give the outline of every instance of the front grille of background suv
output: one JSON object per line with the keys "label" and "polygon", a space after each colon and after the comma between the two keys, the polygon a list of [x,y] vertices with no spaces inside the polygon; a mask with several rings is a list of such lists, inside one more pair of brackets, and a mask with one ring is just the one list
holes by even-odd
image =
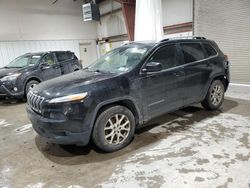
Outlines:
{"label": "front grille of background suv", "polygon": [[28,91],[27,98],[27,102],[30,107],[35,111],[39,113],[42,113],[42,105],[45,100],[45,98],[35,94],[31,91],[29,93]]}

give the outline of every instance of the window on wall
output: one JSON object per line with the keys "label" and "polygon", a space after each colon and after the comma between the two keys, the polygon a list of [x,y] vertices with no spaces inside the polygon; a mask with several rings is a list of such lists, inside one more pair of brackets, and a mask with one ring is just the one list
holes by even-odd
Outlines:
{"label": "window on wall", "polygon": [[207,53],[208,57],[214,56],[218,54],[217,53],[215,49],[209,44],[203,44],[204,47]]}
{"label": "window on wall", "polygon": [[167,45],[157,50],[150,59],[150,62],[158,62],[162,64],[162,68],[165,69],[167,69],[172,68],[179,65],[179,61],[177,52],[176,45]]}
{"label": "window on wall", "polygon": [[189,63],[197,61],[204,59],[205,59],[205,57],[202,47],[200,43],[183,43],[181,44],[180,44],[183,54],[185,63]]}

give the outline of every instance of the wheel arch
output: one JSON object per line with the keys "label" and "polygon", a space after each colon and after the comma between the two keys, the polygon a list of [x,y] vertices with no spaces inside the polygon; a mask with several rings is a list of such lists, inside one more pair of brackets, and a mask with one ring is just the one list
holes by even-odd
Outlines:
{"label": "wheel arch", "polygon": [[123,106],[129,109],[133,114],[135,118],[135,124],[136,126],[141,124],[143,121],[142,115],[140,110],[137,104],[134,99],[127,97],[129,98],[123,98],[115,99],[103,102],[97,105],[96,109],[94,113],[94,115],[91,122],[91,133],[93,130],[93,128],[95,124],[96,120],[100,113],[101,113],[107,109],[113,106],[114,106],[118,105]]}
{"label": "wheel arch", "polygon": [[205,93],[203,98],[205,98],[210,87],[210,86],[214,80],[218,80],[222,81],[223,84],[226,92],[227,88],[228,89],[229,84],[229,80],[226,75],[222,74],[217,74],[213,76],[210,80],[206,88]]}
{"label": "wheel arch", "polygon": [[227,90],[229,85],[229,81],[227,77],[224,75],[218,75],[220,76],[216,76],[213,80],[218,80],[222,81],[223,85],[224,85],[225,91]]}
{"label": "wheel arch", "polygon": [[32,81],[33,80],[34,80],[40,83],[42,82],[41,79],[40,79],[36,77],[31,77],[27,79],[24,86],[24,95],[26,96],[25,90],[28,82]]}

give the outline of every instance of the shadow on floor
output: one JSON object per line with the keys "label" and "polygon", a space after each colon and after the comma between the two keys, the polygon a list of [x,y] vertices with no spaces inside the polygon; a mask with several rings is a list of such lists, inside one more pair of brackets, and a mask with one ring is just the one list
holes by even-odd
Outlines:
{"label": "shadow on floor", "polygon": [[23,104],[27,101],[23,99],[18,99],[6,98],[8,99],[1,98],[0,101],[0,106],[7,106],[16,105]]}
{"label": "shadow on floor", "polygon": [[[94,146],[91,141],[88,146],[83,147],[71,145],[66,146],[62,146],[54,144],[48,143],[41,138],[42,137],[37,136],[35,140],[37,147],[45,157],[54,162],[59,164],[66,165],[73,165],[91,163],[106,161],[112,159],[126,156],[130,153],[134,152],[140,148],[154,144],[164,138],[165,139],[173,133],[185,131],[189,129],[195,122],[199,122],[205,119],[218,115],[223,112],[226,112],[238,105],[237,101],[229,100],[225,100],[223,106],[221,110],[213,111],[208,111],[204,109],[200,106],[195,106],[187,107],[165,115],[159,117],[154,119],[136,130],[135,137],[131,144],[125,148],[119,151],[112,153],[104,153]],[[155,127],[160,126],[161,124],[161,128],[165,128],[167,132],[151,133],[149,131]]]}

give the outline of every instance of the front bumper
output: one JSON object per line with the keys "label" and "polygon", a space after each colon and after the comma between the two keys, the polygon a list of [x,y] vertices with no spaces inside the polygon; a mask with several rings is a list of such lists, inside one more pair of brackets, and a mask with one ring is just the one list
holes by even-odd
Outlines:
{"label": "front bumper", "polygon": [[8,89],[5,85],[0,83],[0,97],[4,97],[17,98],[23,98],[24,94],[24,93],[23,91],[19,92],[13,92]]}
{"label": "front bumper", "polygon": [[46,118],[33,111],[28,105],[26,108],[26,110],[29,118],[35,131],[41,136],[45,138],[48,142],[50,142],[58,144],[74,144],[83,146],[88,144],[90,139],[90,131],[78,132],[74,132],[70,131],[70,127],[73,126],[81,126],[79,125],[83,123],[65,119],[61,120],[56,120],[48,118]]}

